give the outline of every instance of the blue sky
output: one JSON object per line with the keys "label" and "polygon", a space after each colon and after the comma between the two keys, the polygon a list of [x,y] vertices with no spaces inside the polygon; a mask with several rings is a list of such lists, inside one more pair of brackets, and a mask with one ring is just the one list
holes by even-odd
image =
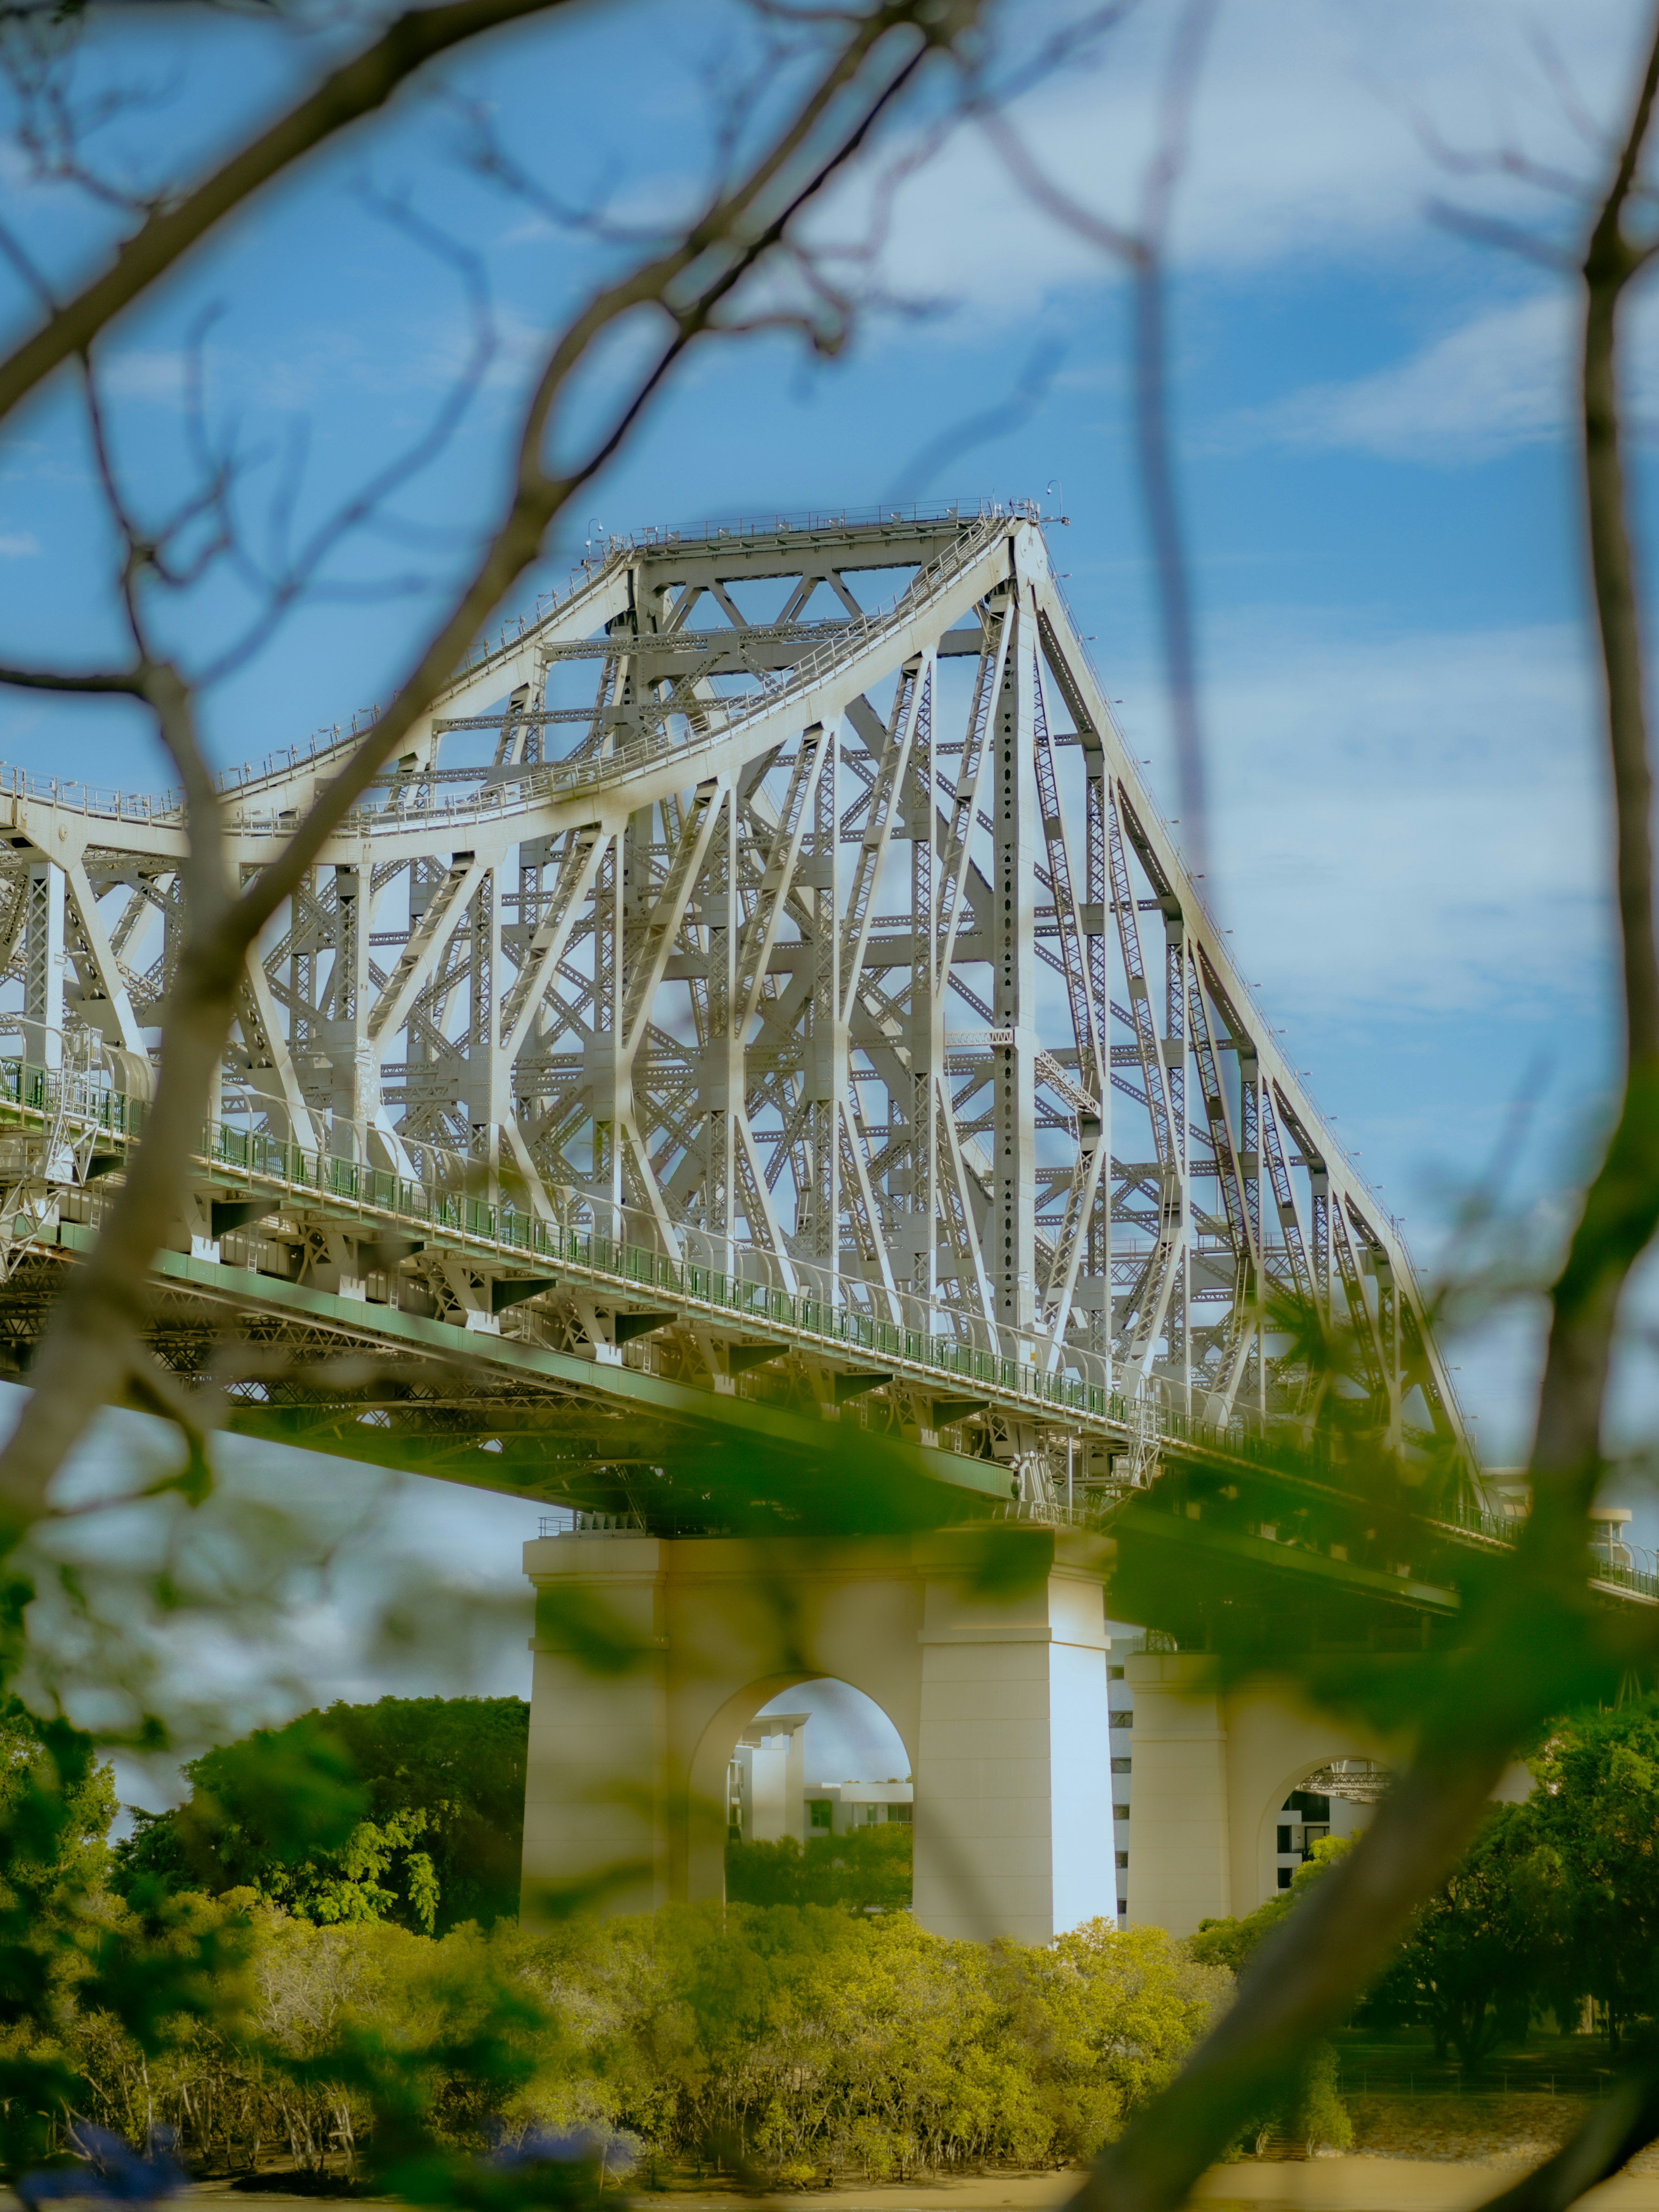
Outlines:
{"label": "blue sky", "polygon": [[[1646,13],[1626,0],[1395,0],[1384,15],[1354,0],[1222,0],[1172,232],[1173,398],[1197,593],[1214,807],[1212,893],[1316,1095],[1431,1266],[1453,1204],[1495,1156],[1517,1097],[1533,1102],[1510,1185],[1522,1242],[1547,1254],[1565,1178],[1592,1144],[1609,1072],[1606,817],[1584,630],[1571,432],[1571,294],[1545,270],[1455,234],[1429,211],[1437,198],[1566,234],[1571,211],[1499,176],[1452,173],[1433,149],[1513,147],[1583,171],[1591,159],[1573,116],[1613,117]],[[403,206],[473,256],[489,288],[498,347],[459,435],[398,501],[388,536],[337,572],[354,580],[441,574],[490,508],[526,352],[608,251],[478,179],[464,155],[478,112],[549,190],[638,221],[683,204],[704,149],[708,84],[729,85],[745,51],[734,14],[618,1],[501,40],[252,213],[111,348],[106,372],[118,447],[139,498],[178,478],[190,331],[203,316],[209,416],[254,454],[245,517],[258,541],[281,468],[303,451],[302,522],[428,422],[473,337],[455,267],[413,236]],[[1175,806],[1126,414],[1124,300],[1115,271],[1024,203],[982,136],[956,136],[899,191],[878,276],[914,311],[872,313],[842,360],[815,364],[783,338],[700,356],[573,516],[536,582],[560,578],[588,530],[915,496],[1043,495],[1071,518],[1052,538],[1072,601],[1165,805]],[[80,434],[52,394],[0,437],[0,653],[96,653],[102,537]],[[312,605],[209,702],[210,741],[228,762],[301,738],[386,689],[427,600]],[[1090,60],[1024,95],[1013,118],[1054,174],[1105,212],[1132,214],[1175,7],[1146,0]],[[226,17],[146,59],[129,24],[88,74],[143,68],[157,97],[112,126],[112,152],[144,173],[211,143],[310,64],[307,35]],[[0,697],[0,758],[129,784],[162,780],[142,735],[119,713]],[[1452,1352],[1491,1461],[1522,1449],[1536,1320],[1517,1311]],[[447,1495],[402,1507],[391,1545],[460,1525],[512,1575],[523,1509]],[[18,230],[59,266],[92,248],[100,220],[20,173],[0,172]],[[1003,407],[1043,362],[1042,396],[925,483],[913,464],[944,429]],[[179,644],[202,655],[235,630],[239,593],[215,586],[175,616]],[[1644,1434],[1656,1397],[1649,1367],[1632,1358],[1620,1397],[1626,1433]],[[1030,46],[1065,10],[1024,0],[999,19],[1010,52]],[[870,202],[866,173],[823,217],[824,236],[860,236]],[[1632,324],[1632,412],[1651,413],[1650,316]],[[0,316],[21,326],[26,307],[0,276]]]}

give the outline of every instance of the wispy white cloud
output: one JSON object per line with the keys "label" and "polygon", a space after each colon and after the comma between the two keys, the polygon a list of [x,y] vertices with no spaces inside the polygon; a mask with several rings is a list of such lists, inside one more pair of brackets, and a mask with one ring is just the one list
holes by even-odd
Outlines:
{"label": "wispy white cloud", "polygon": [[38,556],[43,551],[40,541],[28,532],[0,531],[0,558],[15,559]]}
{"label": "wispy white cloud", "polygon": [[[1565,626],[1330,640],[1306,619],[1258,616],[1221,629],[1208,655],[1216,881],[1248,977],[1262,984],[1265,1001],[1306,1043],[1347,1022],[1469,1013],[1491,1020],[1569,1004],[1582,1011],[1588,981],[1603,972],[1610,943],[1604,863],[1605,810],[1590,684],[1580,633]],[[1122,669],[1110,688],[1125,693],[1132,729],[1157,730],[1157,681]]]}
{"label": "wispy white cloud", "polygon": [[[1179,191],[1172,240],[1176,264],[1188,270],[1238,275],[1421,252],[1425,203],[1449,196],[1489,213],[1559,219],[1510,176],[1449,176],[1433,144],[1474,152],[1516,144],[1535,157],[1582,169],[1587,158],[1533,49],[1531,13],[1513,0],[1468,0],[1453,10],[1432,0],[1395,0],[1382,42],[1373,14],[1341,0],[1241,0],[1224,11],[1194,106],[1189,162]],[[1049,295],[1103,279],[1101,255],[1029,205],[983,137],[966,133],[903,190],[884,274],[900,290],[950,300],[998,321],[1026,313]],[[1035,155],[1066,191],[1120,222],[1133,222],[1140,180],[1155,145],[1168,10],[1139,14],[1103,47],[1099,66],[1041,86],[1012,115]],[[1640,20],[1630,0],[1582,0],[1550,27],[1585,100],[1597,112],[1616,112]]]}
{"label": "wispy white cloud", "polygon": [[1234,434],[1285,445],[1363,452],[1389,459],[1474,461],[1560,434],[1571,403],[1574,305],[1564,289],[1480,312],[1397,363],[1352,380],[1310,386],[1272,406],[1235,419]]}

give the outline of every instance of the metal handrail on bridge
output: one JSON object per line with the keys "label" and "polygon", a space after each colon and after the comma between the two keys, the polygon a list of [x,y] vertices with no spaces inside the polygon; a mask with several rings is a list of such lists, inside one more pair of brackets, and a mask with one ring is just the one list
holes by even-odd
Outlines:
{"label": "metal handrail on bridge", "polygon": [[[200,1167],[279,1183],[286,1194],[339,1202],[451,1237],[510,1266],[541,1265],[580,1274],[625,1296],[668,1294],[691,1306],[830,1350],[902,1365],[925,1378],[989,1389],[1039,1411],[1066,1413],[1127,1431],[1136,1418],[1151,1419],[1160,1441],[1272,1466],[1276,1449],[1271,1437],[1236,1423],[1224,1428],[1170,1406],[1155,1392],[1126,1393],[880,1317],[830,1299],[802,1295],[729,1269],[708,1267],[591,1229],[576,1228],[514,1207],[219,1121],[210,1121],[195,1157]],[[78,1128],[77,1145],[100,1133],[127,1145],[141,1136],[147,1104],[89,1075],[0,1056],[0,1108],[43,1127],[60,1113],[64,1129]],[[1453,1504],[1430,1516],[1434,1524],[1512,1548],[1516,1540],[1516,1518]],[[1659,1603],[1659,1577],[1598,1556],[1592,1580]],[[1082,1521],[1091,1510],[1084,1506],[1066,1517]]]}
{"label": "metal handrail on bridge", "polygon": [[[524,764],[514,774],[486,784],[481,770],[478,793],[461,805],[356,807],[342,820],[337,835],[349,836],[400,826],[408,821],[441,817],[446,825],[467,823],[628,780],[654,762],[671,757],[691,759],[728,738],[747,722],[775,712],[782,703],[823,682],[834,670],[868,650],[904,611],[918,616],[988,548],[1009,518],[1005,513],[977,517],[946,544],[938,558],[920,569],[906,589],[809,648],[784,672],[759,673],[757,690],[704,703],[710,726],[683,736],[666,727],[641,736],[609,754]],[[281,813],[271,817],[241,815],[234,824],[240,834],[255,836],[284,832]]]}
{"label": "metal handrail on bridge", "polygon": [[[1510,1514],[1495,1514],[1461,1506],[1440,1510],[1433,1518],[1465,1534],[1475,1534],[1509,1548],[1517,1542],[1519,1524],[1524,1516]],[[1593,1543],[1588,1547],[1595,1563],[1591,1579],[1595,1583],[1626,1589],[1652,1601],[1659,1601],[1659,1575],[1633,1566],[1625,1567],[1608,1558]]]}
{"label": "metal handrail on bridge", "polygon": [[[667,1294],[686,1305],[803,1340],[814,1347],[895,1364],[944,1383],[975,1385],[1038,1411],[1054,1411],[1127,1430],[1133,1406],[1149,1402],[1161,1438],[1237,1459],[1265,1457],[1272,1446],[1239,1424],[1223,1428],[1142,1395],[1051,1371],[1002,1352],[887,1320],[829,1297],[804,1295],[728,1268],[710,1266],[471,1194],[219,1121],[205,1123],[195,1157],[201,1169],[258,1178],[300,1200],[331,1200],[445,1236],[512,1267],[574,1271],[623,1295]],[[125,1145],[141,1136],[147,1105],[94,1077],[0,1057],[0,1109],[44,1121],[69,1088],[65,1121],[82,1144],[100,1133]]]}

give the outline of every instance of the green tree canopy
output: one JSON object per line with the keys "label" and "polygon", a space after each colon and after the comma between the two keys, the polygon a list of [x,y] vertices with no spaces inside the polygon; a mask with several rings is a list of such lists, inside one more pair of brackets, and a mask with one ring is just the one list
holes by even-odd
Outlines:
{"label": "green tree canopy", "polygon": [[107,1855],[107,1834],[117,1808],[112,1769],[97,1760],[86,1737],[63,1722],[40,1721],[15,1695],[0,1695],[0,1838],[3,1839],[6,1887],[28,1912],[40,1914],[68,1896],[97,1889],[103,1879]]}
{"label": "green tree canopy", "polygon": [[1261,1942],[1302,1899],[1309,1885],[1320,1878],[1334,1862],[1352,1848],[1354,1838],[1326,1837],[1314,1844],[1307,1862],[1297,1869],[1290,1888],[1275,1893],[1248,1916],[1205,1919],[1188,1943],[1193,1957],[1202,1964],[1224,1966],[1237,1975]]}
{"label": "green tree canopy", "polygon": [[1462,1863],[1418,1915],[1409,1939],[1377,1991],[1383,2008],[1401,2008],[1413,1996],[1434,2036],[1437,2056],[1455,2048],[1468,2075],[1494,2049],[1524,2039],[1533,2016],[1541,2008],[1558,1940],[1562,1903],[1559,1863],[1540,1835],[1536,1806],[1531,1803],[1495,1805]]}
{"label": "green tree canopy", "polygon": [[1557,1870],[1557,1940],[1538,1967],[1558,2015],[1569,2015],[1587,1995],[1602,2007],[1610,2039],[1615,2045],[1633,2020],[1653,2016],[1659,1984],[1659,1695],[1651,1692],[1609,1709],[1577,1714],[1553,1729],[1531,1765],[1536,1784],[1527,1808],[1540,1845],[1551,1854]]}
{"label": "green tree canopy", "polygon": [[775,1842],[739,1842],[726,1846],[726,1896],[731,1903],[757,1905],[842,1905],[854,1910],[906,1910],[912,1900],[912,1827],[908,1824],[884,1823],[838,1835],[812,1835],[803,1846],[791,1837]]}
{"label": "green tree canopy", "polygon": [[520,1698],[386,1698],[368,1706],[337,1703],[204,1753],[184,1768],[192,1792],[184,1806],[160,1814],[137,1812],[134,1832],[114,1850],[113,1886],[128,1893],[146,1876],[174,1889],[249,1889],[302,1918],[325,1923],[390,1919],[428,1933],[473,1920],[487,1924],[518,1910],[528,1708]]}

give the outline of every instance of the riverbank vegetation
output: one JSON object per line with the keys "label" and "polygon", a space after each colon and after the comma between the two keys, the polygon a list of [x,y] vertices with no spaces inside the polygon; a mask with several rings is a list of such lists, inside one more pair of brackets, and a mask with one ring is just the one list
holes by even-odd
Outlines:
{"label": "riverbank vegetation", "polygon": [[[1566,2034],[1593,2024],[1609,2057],[1655,2021],[1659,1961],[1659,1695],[1650,1692],[1553,1724],[1528,1761],[1534,1784],[1525,1802],[1493,1804],[1459,1866],[1413,1917],[1406,1941],[1356,2009],[1356,2023],[1372,2031],[1425,2030],[1437,2062],[1455,2054],[1466,2087],[1490,2070],[1498,2053],[1521,2049],[1536,2027]],[[1205,1923],[1191,1944],[1197,1959],[1240,1973],[1259,1945],[1352,1846],[1329,1838],[1317,1845],[1290,1889],[1245,1917]]]}
{"label": "riverbank vegetation", "polygon": [[143,2052],[106,2012],[78,2013],[63,2045],[93,2118],[133,2141],[168,2125],[198,2171],[220,2172],[282,2162],[311,2173],[346,2169],[385,2117],[373,2088],[395,2065],[414,2083],[436,2136],[459,2148],[586,2138],[615,2169],[709,2166],[800,2185],[843,2172],[872,2177],[1071,2163],[1090,2155],[1153,2093],[1231,1996],[1231,1978],[1154,1929],[1122,1932],[1097,1922],[1046,1948],[952,1942],[926,1934],[906,1913],[869,1915],[827,1907],[672,1907],[640,1917],[571,1922],[546,1931],[467,1927],[433,1940],[388,1921],[315,1923],[235,1892],[190,1906],[191,1931],[229,1933],[241,1948],[219,2016],[179,2019],[162,2046]]}

